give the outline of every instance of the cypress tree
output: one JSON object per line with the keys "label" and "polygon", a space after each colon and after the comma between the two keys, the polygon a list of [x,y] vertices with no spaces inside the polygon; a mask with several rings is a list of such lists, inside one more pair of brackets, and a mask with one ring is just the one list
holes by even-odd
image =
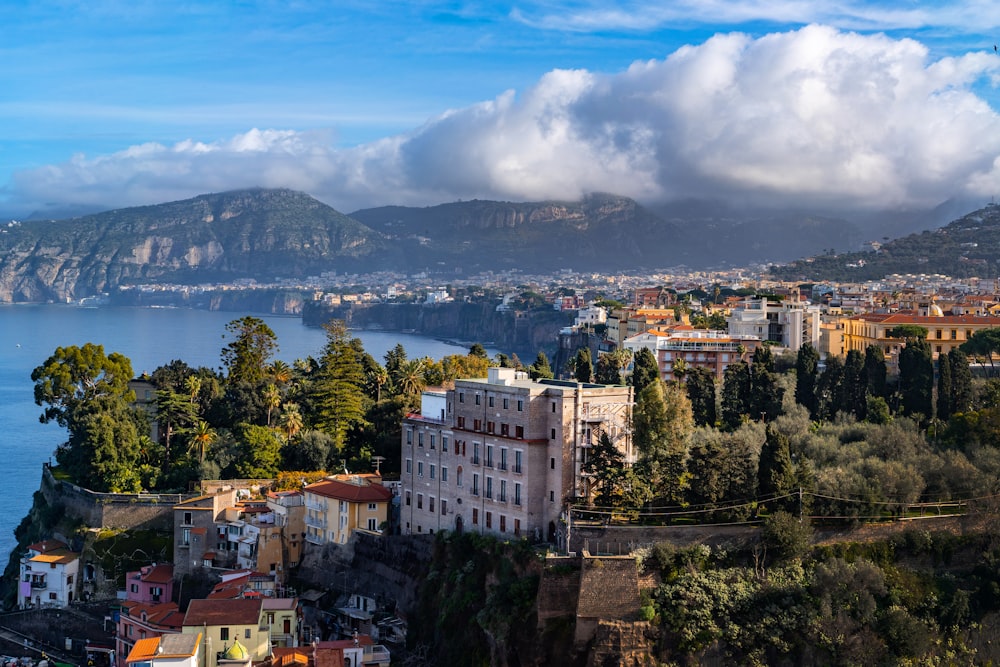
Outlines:
{"label": "cypress tree", "polygon": [[696,424],[700,426],[714,426],[717,418],[715,378],[713,373],[707,368],[699,367],[691,370],[687,377],[686,385],[688,397],[691,403],[693,415]]}
{"label": "cypress tree", "polygon": [[[787,437],[781,433],[773,426],[767,426],[766,439],[761,449],[758,470],[758,489],[761,496],[780,495],[791,493],[796,487],[796,473],[791,459],[789,441]],[[788,502],[779,502],[778,507],[786,507]]]}
{"label": "cypress tree", "polygon": [[574,371],[574,376],[577,381],[583,383],[589,383],[593,381],[594,369],[590,349],[585,347],[578,350],[575,358]]}
{"label": "cypress tree", "polygon": [[826,366],[817,383],[818,414],[820,419],[832,419],[843,407],[843,386],[844,370],[843,363],[839,357],[833,356],[827,356]]}
{"label": "cypress tree", "polygon": [[866,348],[864,365],[867,384],[867,391],[871,396],[884,398],[887,394],[886,387],[886,380],[887,372],[884,354],[882,348],[876,345],[870,345]]}
{"label": "cypress tree", "polygon": [[951,377],[951,414],[970,412],[973,408],[972,376],[967,355],[961,349],[955,348],[948,355],[947,359]]}
{"label": "cypress tree", "polygon": [[937,411],[936,416],[938,420],[947,421],[950,417],[953,411],[952,407],[953,391],[951,372],[951,366],[946,355],[940,355],[938,362],[938,374],[936,407]]}
{"label": "cypress tree", "polygon": [[730,365],[725,369],[721,402],[722,414],[722,420],[726,427],[732,430],[738,429],[743,420],[744,416],[749,415],[750,409],[751,380],[750,369],[746,362],[741,361]]}
{"label": "cypress tree", "polygon": [[636,397],[640,394],[642,390],[652,382],[659,379],[659,368],[655,355],[647,348],[641,348],[635,355],[633,363],[632,382]]}
{"label": "cypress tree", "polygon": [[864,366],[864,358],[859,350],[850,350],[847,355],[844,367],[843,390],[844,401],[843,409],[851,413],[859,420],[864,420],[867,413],[867,384]]}
{"label": "cypress tree", "polygon": [[816,393],[816,386],[818,375],[819,352],[810,344],[806,343],[798,351],[796,361],[796,375],[795,398],[796,402],[806,408],[814,420],[818,417],[818,403]]}
{"label": "cypress tree", "polygon": [[910,416],[922,415],[925,420],[931,417],[933,409],[933,396],[934,374],[931,347],[927,340],[921,337],[907,337],[906,343],[899,356],[899,384],[903,414]]}

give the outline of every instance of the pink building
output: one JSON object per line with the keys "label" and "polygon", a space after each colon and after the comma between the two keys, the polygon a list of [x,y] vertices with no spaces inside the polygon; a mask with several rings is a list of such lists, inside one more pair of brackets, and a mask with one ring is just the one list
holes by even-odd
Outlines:
{"label": "pink building", "polygon": [[154,565],[142,567],[139,571],[129,572],[126,577],[126,599],[130,601],[153,604],[172,601],[173,595],[173,565],[169,564]]}

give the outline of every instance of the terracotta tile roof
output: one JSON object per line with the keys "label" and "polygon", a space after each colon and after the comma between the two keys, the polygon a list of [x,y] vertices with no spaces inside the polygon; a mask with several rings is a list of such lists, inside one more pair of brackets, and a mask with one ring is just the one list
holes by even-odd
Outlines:
{"label": "terracotta tile roof", "polygon": [[169,658],[184,658],[193,656],[197,651],[202,635],[201,633],[193,633],[189,634],[168,634],[160,637],[141,639],[136,642],[126,658],[127,663],[146,661],[156,658],[160,659]]}
{"label": "terracotta tile roof", "polygon": [[866,313],[855,316],[855,318],[870,322],[889,324],[952,325],[973,325],[1000,326],[1000,319],[993,317],[957,315],[933,316],[923,316],[904,313],[881,314],[873,313]]}
{"label": "terracotta tile roof", "polygon": [[276,647],[272,649],[272,665],[275,667],[287,667],[298,664],[304,665],[308,665],[310,648],[292,648]]}
{"label": "terracotta tile roof", "polygon": [[29,545],[28,549],[40,553],[60,549],[68,549],[68,545],[63,542],[56,540],[45,540]]}
{"label": "terracotta tile roof", "polygon": [[581,577],[577,616],[587,618],[598,618],[608,620],[634,620],[640,607],[637,564],[633,557],[606,557],[598,558],[584,557],[583,562],[583,571]]}
{"label": "terracotta tile roof", "polygon": [[180,629],[183,625],[184,615],[180,612],[176,603],[168,602],[158,604],[134,602],[126,602],[122,604],[128,616],[140,620],[144,611],[147,624],[170,629]]}
{"label": "terracotta tile roof", "polygon": [[196,599],[191,601],[184,620],[184,626],[219,625],[227,624],[232,625],[255,625],[259,621],[261,609],[261,601],[245,599]]}
{"label": "terracotta tile roof", "polygon": [[126,659],[127,662],[134,662],[148,660],[155,656],[160,642],[160,637],[138,639],[133,646]]}
{"label": "terracotta tile roof", "polygon": [[380,484],[370,484],[363,480],[358,484],[328,479],[304,487],[306,491],[319,495],[340,500],[346,500],[350,502],[389,502],[392,498],[391,490]]}
{"label": "terracotta tile roof", "polygon": [[171,582],[173,578],[173,564],[161,564],[152,566],[147,571],[140,570],[140,580],[144,582],[158,584],[166,584]]}
{"label": "terracotta tile roof", "polygon": [[36,555],[29,559],[33,563],[65,564],[72,562],[79,558],[79,554],[65,549],[58,549]]}

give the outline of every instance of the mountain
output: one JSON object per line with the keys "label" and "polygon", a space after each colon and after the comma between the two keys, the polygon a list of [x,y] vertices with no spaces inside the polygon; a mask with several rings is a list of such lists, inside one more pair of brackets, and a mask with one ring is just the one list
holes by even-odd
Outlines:
{"label": "mountain", "polygon": [[877,250],[840,254],[827,254],[796,261],[783,266],[772,266],[770,272],[775,278],[787,280],[846,281],[876,280],[886,275],[897,273],[938,273],[958,277],[995,277],[1000,271],[1000,206],[992,204],[967,214],[936,230],[928,230],[885,242]]}
{"label": "mountain", "polygon": [[202,196],[166,204],[121,209],[59,221],[29,221],[7,225],[0,236],[0,302],[74,300],[133,283],[173,283],[191,284],[247,278],[270,281],[277,277],[302,277],[330,270],[360,269],[374,258],[391,259],[392,254],[380,235],[310,196],[289,190],[252,189]]}
{"label": "mountain", "polygon": [[664,221],[631,199],[607,194],[592,194],[577,202],[552,201],[525,203],[472,200],[422,208],[391,206],[354,211],[351,216],[387,238],[405,244],[409,266],[435,268],[459,263],[466,273],[514,268],[533,269],[620,270],[624,268],[654,268],[684,264],[689,261],[687,235],[680,225]]}

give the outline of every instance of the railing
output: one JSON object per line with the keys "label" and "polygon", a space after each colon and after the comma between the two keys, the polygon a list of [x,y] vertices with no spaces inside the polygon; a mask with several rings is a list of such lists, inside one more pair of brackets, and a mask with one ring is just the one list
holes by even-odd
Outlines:
{"label": "railing", "polygon": [[391,657],[390,652],[384,646],[375,644],[377,645],[365,646],[363,653],[363,659],[367,662],[371,661],[384,662],[390,661]]}
{"label": "railing", "polygon": [[307,515],[305,518],[305,524],[312,527],[317,528],[326,529],[326,520],[312,517]]}

